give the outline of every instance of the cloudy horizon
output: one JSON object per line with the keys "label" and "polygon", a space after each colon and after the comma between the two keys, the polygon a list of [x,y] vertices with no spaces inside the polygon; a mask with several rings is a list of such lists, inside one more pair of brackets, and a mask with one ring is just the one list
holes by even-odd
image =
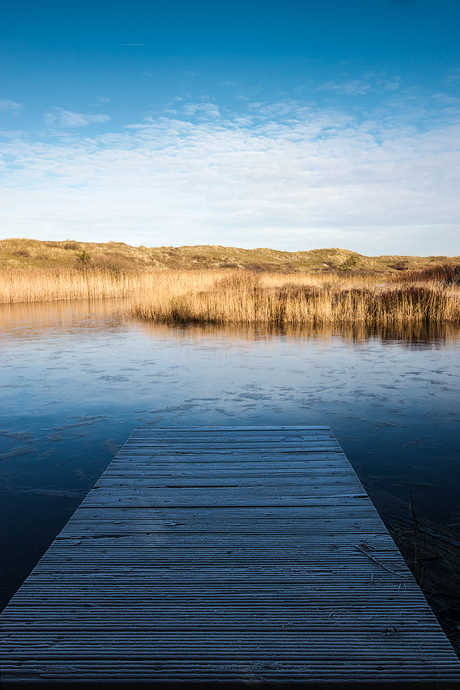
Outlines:
{"label": "cloudy horizon", "polygon": [[[408,33],[408,44],[400,55],[383,55],[384,48],[358,47],[354,55],[330,43],[319,56],[303,55],[298,45],[288,56],[284,45],[267,48],[263,37],[256,40],[255,54],[233,55],[233,45],[241,36],[224,36],[228,44],[217,55],[215,46],[187,47],[178,59],[174,46],[159,50],[139,23],[135,33],[144,43],[112,43],[96,56],[87,48],[42,47],[29,26],[29,53],[11,43],[5,50],[20,74],[16,84],[7,79],[0,92],[1,236],[52,240],[117,241],[146,246],[212,244],[250,248],[265,246],[290,251],[336,246],[365,254],[459,255],[459,227],[460,71],[454,58],[441,45],[449,46],[448,36],[438,36],[455,14],[455,6],[446,0],[439,3],[447,12],[435,23],[431,44],[425,40],[430,31],[429,0],[400,3],[380,0],[378,4],[387,10],[387,28],[392,31],[395,17],[406,25],[397,30],[404,35],[414,23],[413,12],[425,33],[418,37]],[[121,35],[121,13],[107,41]],[[169,33],[177,29],[174,17],[162,16]],[[374,15],[366,17],[368,34],[378,29]],[[326,12],[315,19],[321,31],[329,21]],[[215,28],[219,15],[211,16],[208,32]],[[36,88],[26,65],[34,64]],[[83,40],[71,31],[66,40]],[[365,5],[357,0],[350,6],[356,10]],[[426,52],[414,52],[414,41]],[[66,55],[67,69],[58,62]],[[274,26],[265,27],[268,39]],[[284,24],[293,29],[292,19]]]}

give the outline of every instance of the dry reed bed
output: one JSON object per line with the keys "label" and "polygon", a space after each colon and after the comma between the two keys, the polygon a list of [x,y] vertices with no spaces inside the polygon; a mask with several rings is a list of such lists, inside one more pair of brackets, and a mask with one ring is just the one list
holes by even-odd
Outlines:
{"label": "dry reed bed", "polygon": [[460,288],[433,280],[402,285],[395,283],[378,284],[358,276],[349,277],[304,275],[295,277],[275,274],[254,274],[247,272],[163,275],[156,283],[144,288],[133,299],[131,310],[135,316],[156,322],[176,323],[249,324],[268,324],[282,326],[319,326],[327,324],[360,324],[381,326],[409,323],[460,323]]}
{"label": "dry reed bed", "polygon": [[16,303],[79,299],[94,299],[114,297],[126,297],[134,294],[135,290],[139,288],[140,284],[139,276],[135,274],[117,273],[107,270],[86,271],[82,270],[61,268],[57,269],[42,269],[38,268],[24,269],[0,269],[0,303]]}
{"label": "dry reed bed", "polygon": [[[167,301],[172,297],[179,295],[207,290],[230,275],[244,276],[243,281],[252,273],[243,271],[239,272],[230,272],[226,270],[164,270],[137,272],[115,271],[100,268],[83,270],[72,268],[2,268],[0,272],[0,303],[22,303],[44,301],[130,297],[143,298],[154,293]],[[321,285],[325,280],[311,275],[301,274],[295,278],[295,285]],[[268,284],[282,285],[288,281],[285,275],[267,274],[264,280]]]}
{"label": "dry reed bed", "polygon": [[460,323],[460,287],[450,274],[428,275],[421,273],[380,282],[382,276],[366,277],[350,274],[258,274],[245,271],[157,271],[137,273],[114,272],[106,270],[44,269],[8,269],[0,271],[0,302],[9,303],[72,299],[122,297],[131,299],[127,308],[130,313],[145,320],[166,323],[240,324],[290,326],[311,326],[357,324],[381,326],[414,323]]}

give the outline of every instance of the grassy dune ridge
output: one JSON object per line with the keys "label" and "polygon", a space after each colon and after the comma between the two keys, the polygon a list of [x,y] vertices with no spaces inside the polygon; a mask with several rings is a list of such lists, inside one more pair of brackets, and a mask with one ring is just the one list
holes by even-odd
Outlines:
{"label": "grassy dune ridge", "polygon": [[[364,257],[345,250],[321,250],[292,254],[270,250],[234,250],[230,248],[207,248],[209,262],[205,268],[197,268],[195,264],[180,267],[154,266],[145,258],[132,259],[128,268],[102,261],[94,251],[94,247],[108,246],[76,243],[39,243],[28,240],[5,240],[0,245],[0,303],[34,302],[67,299],[129,298],[124,308],[135,317],[160,323],[191,323],[296,326],[351,325],[378,326],[425,323],[460,323],[460,260],[439,261],[432,257],[409,257],[404,261],[399,257]],[[223,252],[241,252],[254,258],[251,252],[272,252],[272,262],[267,269],[258,264],[256,270],[228,265],[217,268],[211,263]],[[338,264],[317,266],[318,256],[322,252],[321,258],[333,255]],[[190,257],[193,247],[173,250],[170,256]],[[51,259],[39,258],[31,251],[43,251],[43,245],[49,246]],[[125,246],[129,251],[147,254],[161,249],[134,248]],[[299,262],[308,260],[318,267],[299,269]],[[368,260],[381,263],[373,270],[364,261]],[[62,253],[72,258],[66,264],[60,257]],[[119,243],[108,243],[117,247],[113,255],[118,256]]]}
{"label": "grassy dune ridge", "polygon": [[[196,270],[201,269],[245,269],[257,272],[292,273],[301,272],[359,272],[390,274],[398,271],[423,269],[436,264],[451,263],[460,263],[460,257],[432,256],[428,257],[394,256],[369,257],[344,249],[317,249],[308,251],[286,252],[267,248],[249,249],[215,246],[152,247],[133,247],[120,242],[94,243],[69,240],[58,242],[14,238],[0,241],[0,268],[79,268],[83,267],[127,272],[166,269]],[[87,261],[80,261],[84,251]]]}

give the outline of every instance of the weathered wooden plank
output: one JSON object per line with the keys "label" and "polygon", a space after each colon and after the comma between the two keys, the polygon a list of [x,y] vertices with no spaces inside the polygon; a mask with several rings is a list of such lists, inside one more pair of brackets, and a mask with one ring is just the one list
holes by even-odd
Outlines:
{"label": "weathered wooden plank", "polygon": [[118,486],[176,488],[194,487],[205,488],[220,487],[224,488],[271,487],[296,485],[305,487],[313,483],[317,485],[327,484],[331,482],[352,484],[359,487],[358,482],[342,469],[330,468],[322,468],[316,472],[306,471],[301,480],[296,473],[285,474],[277,472],[271,473],[267,476],[264,472],[239,474],[236,478],[234,473],[203,473],[196,475],[190,474],[186,475],[174,474],[152,474],[143,472],[135,473],[107,473],[95,484],[98,488]]}
{"label": "weathered wooden plank", "polygon": [[229,444],[232,449],[238,450],[240,446],[245,448],[259,445],[262,449],[267,448],[269,444],[281,448],[292,445],[307,446],[317,443],[321,444],[337,446],[338,442],[332,434],[326,433],[319,433],[314,435],[300,434],[283,436],[272,434],[271,436],[266,434],[252,435],[245,434],[229,436],[218,434],[212,436],[204,435],[197,437],[193,435],[164,437],[163,435],[154,436],[147,438],[140,438],[132,439],[124,444],[123,449],[130,450],[139,447],[165,447],[173,444],[179,447],[184,446],[188,447],[193,446],[199,447],[203,445],[211,448],[224,444]]}
{"label": "weathered wooden plank", "polygon": [[299,440],[313,440],[318,439],[335,441],[336,439],[330,430],[295,430],[293,431],[287,430],[283,432],[259,430],[250,432],[246,431],[239,433],[235,431],[231,432],[214,432],[211,437],[209,431],[201,432],[181,432],[177,433],[174,429],[168,432],[157,432],[153,431],[144,435],[132,435],[125,445],[128,447],[142,443],[156,442],[167,443],[165,442],[198,443],[233,442],[251,443],[261,440],[265,442],[269,440],[276,442],[295,442]]}
{"label": "weathered wooden plank", "polygon": [[[367,495],[361,493],[359,498],[349,499],[333,503],[328,499],[321,502],[315,499],[315,503],[309,506],[308,512],[304,510],[304,503],[299,507],[280,506],[270,507],[235,507],[221,506],[189,507],[185,506],[169,507],[159,509],[138,507],[128,508],[118,506],[111,508],[98,506],[94,507],[89,507],[82,503],[78,513],[78,522],[87,521],[109,520],[115,524],[121,519],[135,520],[164,521],[164,525],[193,524],[199,520],[224,521],[230,524],[246,524],[258,521],[282,522],[288,524],[320,517],[326,520],[333,520],[337,517],[344,517],[356,515],[365,516],[377,520],[381,530],[385,529],[382,522],[375,510],[368,510],[373,506]],[[73,518],[67,526],[75,524]],[[178,524],[177,520],[186,521]]]}
{"label": "weathered wooden plank", "polygon": [[3,636],[2,683],[153,683],[279,683],[307,684],[374,682],[431,683],[431,688],[460,683],[460,664],[343,453],[327,427],[184,427],[165,430],[136,430],[2,614]]}
{"label": "weathered wooden plank", "polygon": [[292,497],[266,496],[260,497],[256,496],[241,496],[235,495],[231,497],[222,495],[219,499],[204,496],[201,494],[196,497],[189,496],[187,501],[183,495],[169,498],[159,494],[155,497],[147,494],[135,496],[128,494],[118,495],[114,492],[111,497],[101,492],[99,502],[93,495],[85,500],[84,507],[130,507],[137,508],[141,507],[152,508],[194,506],[199,508],[218,505],[232,507],[265,507],[269,509],[280,507],[307,507],[326,504],[334,506],[340,502],[351,505],[355,500],[361,497],[357,494],[349,493],[338,494],[331,489],[326,495],[322,495],[312,498],[306,496]]}
{"label": "weathered wooden plank", "polygon": [[[291,454],[289,466],[286,466],[285,453],[277,453],[274,448],[249,455],[245,452],[237,451],[231,453],[231,462],[219,453],[215,455],[208,453],[201,457],[195,457],[193,467],[187,459],[188,454],[167,453],[162,460],[161,453],[155,460],[155,466],[148,458],[148,453],[144,461],[142,457],[136,457],[121,450],[117,456],[116,466],[110,465],[107,470],[112,471],[116,470],[118,465],[124,465],[127,469],[135,467],[142,467],[152,472],[184,472],[196,470],[206,471],[211,470],[214,465],[216,470],[229,471],[236,466],[240,471],[261,471],[265,466],[281,472],[294,472],[299,468],[317,468],[330,466],[343,467],[342,454],[335,449],[329,452],[322,450],[316,453],[309,451],[305,454]],[[176,464],[182,460],[182,464],[179,468]],[[263,467],[260,463],[260,459],[264,461]],[[124,454],[124,461],[120,460]]]}
{"label": "weathered wooden plank", "polygon": [[[269,440],[265,441],[255,441],[246,443],[238,442],[230,443],[218,440],[206,445],[205,442],[193,444],[194,443],[175,442],[174,447],[174,453],[187,452],[192,452],[198,454],[209,451],[232,453],[233,450],[247,453],[251,451],[255,452],[259,452],[264,450],[277,452],[281,453],[326,450],[340,450],[339,444],[331,440],[313,439],[310,441],[302,441],[298,440],[284,443],[273,442]],[[138,453],[165,453],[171,450],[170,443],[158,441],[150,443],[140,443],[132,444],[121,452],[121,454],[135,455]]]}
{"label": "weathered wooden plank", "polygon": [[[267,450],[265,452],[235,453],[218,452],[205,455],[201,454],[194,455],[194,462],[193,466],[205,471],[207,467],[216,469],[229,467],[229,461],[235,469],[271,467],[275,468],[286,464],[286,454]],[[317,452],[289,453],[290,461],[289,465],[293,470],[307,467],[310,459],[318,463],[322,462],[326,464],[333,460],[342,459],[342,454],[339,450],[328,451],[322,450]],[[170,470],[174,467],[178,472],[190,467],[190,452],[179,454],[173,452],[164,453],[155,454],[155,466],[160,470]],[[108,470],[116,471],[119,463],[120,467],[130,468],[152,466],[152,458],[150,454],[130,455],[121,451],[117,456],[117,465],[109,465]]]}
{"label": "weathered wooden plank", "polygon": [[[163,522],[153,524],[146,522],[135,521],[114,526],[110,521],[95,524],[86,520],[85,524],[67,526],[55,540],[59,541],[73,538],[80,539],[91,539],[103,537],[111,538],[123,538],[127,536],[165,534],[170,538],[171,532],[179,535],[190,534],[203,539],[209,534],[218,535],[224,535],[227,539],[234,535],[244,535],[259,540],[267,534],[267,523],[260,523],[255,526],[230,526],[221,521],[217,525],[211,522],[194,525],[165,526]],[[333,524],[324,524],[323,519],[314,520],[303,522],[296,527],[281,525],[274,527],[270,525],[270,534],[279,541],[282,535],[286,540],[297,535],[307,539],[312,535],[321,535],[323,539],[328,535],[332,537],[336,534],[363,535],[375,535],[378,522],[372,519],[366,520],[335,520]]]}
{"label": "weathered wooden plank", "polygon": [[[237,496],[248,495],[252,493],[244,483],[232,480],[232,483],[211,483],[207,486],[202,482],[189,485],[185,484],[181,485],[178,479],[170,480],[168,484],[154,486],[155,482],[146,482],[145,485],[131,486],[117,478],[110,482],[103,480],[97,483],[93,490],[95,498],[106,496],[113,492],[125,495],[138,495],[147,494],[152,496],[160,490],[163,497],[173,494],[181,498],[185,495],[193,497],[198,489],[205,496]],[[290,482],[279,482],[279,493],[277,493],[276,483],[263,484],[259,481],[254,483],[258,495],[269,497],[279,495],[284,497],[304,495],[311,499],[315,494],[308,495],[308,492],[321,491],[325,497],[333,491],[337,496],[347,495],[355,489],[355,494],[361,494],[361,486],[355,478],[345,475],[345,477],[331,477],[329,483],[326,477],[319,477],[306,483],[299,481],[298,486]]]}
{"label": "weathered wooden plank", "polygon": [[[103,474],[103,478],[110,478],[119,475],[125,476],[130,474],[134,476],[183,477],[191,477],[195,478],[201,476],[209,477],[216,476],[220,478],[236,476],[234,466],[229,467],[227,463],[209,463],[205,466],[198,466],[190,469],[189,465],[178,468],[176,464],[160,465],[153,469],[151,463],[139,462],[125,462],[117,457],[117,463]],[[260,477],[270,480],[275,478],[294,477],[299,481],[308,475],[323,476],[336,473],[343,475],[349,474],[342,461],[337,459],[323,462],[310,462],[296,463],[296,467],[287,469],[285,462],[277,464],[269,462],[247,465],[242,463],[238,464],[238,478],[249,477],[253,478]],[[299,470],[302,470],[302,477],[299,477]]]}
{"label": "weathered wooden plank", "polygon": [[164,433],[167,435],[173,434],[204,433],[218,433],[220,434],[224,432],[239,433],[243,431],[250,433],[268,432],[272,431],[278,434],[288,431],[302,431],[306,432],[325,431],[332,433],[330,427],[322,425],[313,426],[309,425],[301,426],[297,425],[275,426],[268,425],[250,426],[210,426],[183,426],[171,428],[157,429],[136,428],[133,432],[129,440],[138,436],[146,436],[151,434]]}

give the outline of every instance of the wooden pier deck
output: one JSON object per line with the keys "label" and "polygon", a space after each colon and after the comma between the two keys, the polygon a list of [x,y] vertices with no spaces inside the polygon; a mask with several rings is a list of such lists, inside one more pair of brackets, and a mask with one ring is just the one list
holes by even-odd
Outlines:
{"label": "wooden pier deck", "polygon": [[460,663],[329,427],[248,427],[188,428],[135,431],[1,615],[2,633],[2,682],[15,687],[26,683],[82,686],[125,684],[145,686],[259,684],[263,686],[326,687],[345,684],[373,686],[449,688],[460,687]]}

